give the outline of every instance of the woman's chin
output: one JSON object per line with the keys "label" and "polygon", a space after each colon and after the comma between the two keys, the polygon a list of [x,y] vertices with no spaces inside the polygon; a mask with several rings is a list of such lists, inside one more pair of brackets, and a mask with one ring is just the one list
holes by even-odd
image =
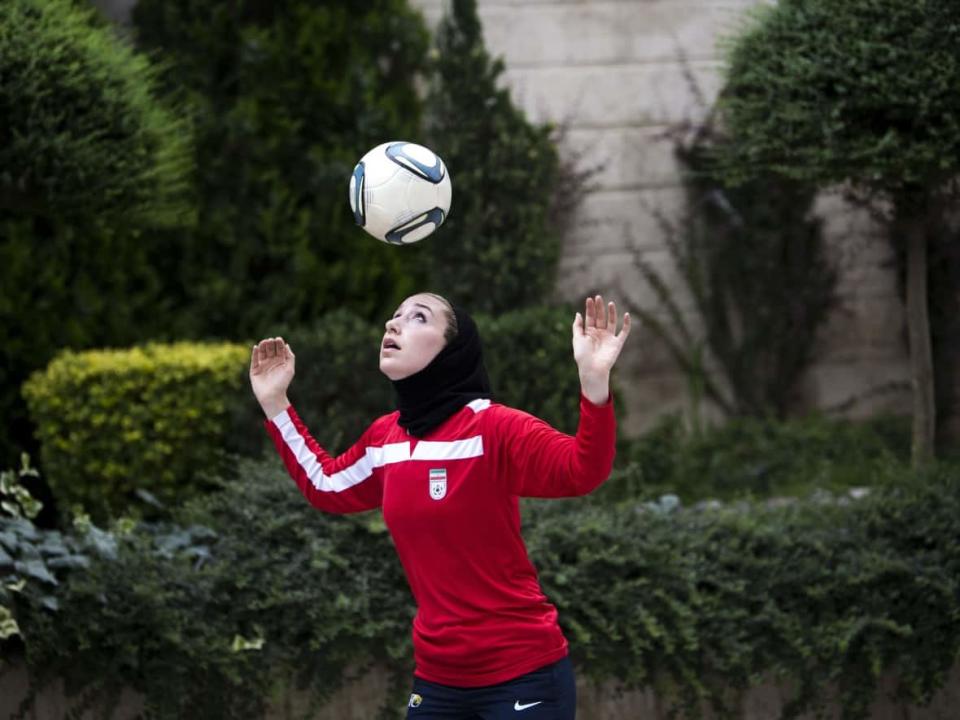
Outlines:
{"label": "woman's chin", "polygon": [[382,374],[392,381],[400,380],[404,375],[403,371],[397,368],[389,358],[380,358],[379,368]]}

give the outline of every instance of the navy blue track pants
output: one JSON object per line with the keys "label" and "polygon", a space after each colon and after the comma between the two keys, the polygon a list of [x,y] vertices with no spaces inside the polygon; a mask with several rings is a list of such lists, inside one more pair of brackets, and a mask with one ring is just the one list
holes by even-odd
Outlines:
{"label": "navy blue track pants", "polygon": [[575,720],[576,688],[572,664],[568,657],[501,684],[474,688],[457,688],[431,682],[415,677],[412,694],[408,703],[407,720]]}

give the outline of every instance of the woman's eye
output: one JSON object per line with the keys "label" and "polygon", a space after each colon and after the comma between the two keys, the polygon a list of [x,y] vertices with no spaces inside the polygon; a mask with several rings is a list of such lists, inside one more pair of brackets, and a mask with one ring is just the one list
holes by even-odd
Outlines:
{"label": "woman's eye", "polygon": [[417,312],[414,314],[414,318],[424,321],[426,320],[425,314],[421,312]]}

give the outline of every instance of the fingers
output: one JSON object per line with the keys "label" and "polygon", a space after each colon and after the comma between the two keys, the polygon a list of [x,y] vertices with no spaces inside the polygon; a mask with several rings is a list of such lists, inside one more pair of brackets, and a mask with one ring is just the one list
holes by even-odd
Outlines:
{"label": "fingers", "polygon": [[586,321],[579,327],[584,328],[610,329],[619,338],[622,334],[624,341],[629,333],[630,323],[629,313],[624,313],[623,320],[623,326],[620,333],[616,333],[618,315],[615,302],[611,301],[605,305],[602,295],[598,294],[596,296],[586,298],[584,316]]}
{"label": "fingers", "polygon": [[622,327],[620,332],[617,336],[621,343],[625,342],[625,341],[629,335],[631,327],[631,317],[629,312],[625,312],[623,318],[623,322]]}
{"label": "fingers", "polygon": [[607,314],[602,295],[598,294],[594,297],[595,319],[595,326],[599,329],[606,329],[608,324],[607,321]]}
{"label": "fingers", "polygon": [[572,328],[574,336],[580,335],[584,335],[584,323],[582,315],[578,312],[577,312],[574,319]]}
{"label": "fingers", "polygon": [[292,358],[293,354],[290,348],[280,336],[275,338],[266,338],[253,347],[251,362],[251,370],[258,369],[264,363],[278,358],[282,360]]}
{"label": "fingers", "polygon": [[604,309],[603,298],[598,294],[594,297],[588,297],[585,301],[585,309],[586,327],[594,327],[602,329],[607,327],[607,315]]}

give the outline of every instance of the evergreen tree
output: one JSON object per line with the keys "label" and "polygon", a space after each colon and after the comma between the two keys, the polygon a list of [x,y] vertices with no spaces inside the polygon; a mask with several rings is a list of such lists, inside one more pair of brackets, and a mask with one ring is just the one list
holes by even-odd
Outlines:
{"label": "evergreen tree", "polygon": [[960,10],[954,0],[784,0],[760,13],[753,24],[732,44],[724,122],[738,141],[728,166],[736,177],[771,171],[822,185],[844,182],[891,209],[890,236],[906,257],[907,308],[914,401],[914,458],[919,464],[932,456],[936,417],[927,289],[927,236],[942,224],[948,189],[960,172],[960,23]]}
{"label": "evergreen tree", "polygon": [[13,465],[21,450],[37,452],[19,388],[30,372],[44,366],[58,348],[134,341],[147,335],[157,319],[158,280],[142,233],[149,227],[173,227],[190,222],[189,185],[189,128],[156,99],[155,69],[98,22],[92,12],[68,0],[8,0],[0,4],[0,306],[0,414],[3,420],[0,454],[6,468]]}
{"label": "evergreen tree", "polygon": [[187,104],[196,132],[199,219],[195,232],[170,239],[182,249],[179,255],[160,258],[179,285],[171,290],[180,304],[181,333],[237,337],[257,336],[280,324],[306,323],[327,311],[344,306],[366,318],[379,317],[420,282],[413,255],[374,241],[355,226],[348,203],[348,183],[353,166],[370,147],[392,138],[416,140],[421,104],[414,86],[426,57],[427,33],[421,17],[402,0],[375,0],[361,5],[343,0],[319,3],[308,0],[140,0],[133,14],[139,45],[157,54],[168,65],[167,87]]}
{"label": "evergreen tree", "polygon": [[485,48],[475,0],[455,0],[438,31],[427,106],[427,133],[430,145],[444,158],[453,180],[453,200],[449,217],[421,258],[428,270],[430,286],[454,299],[468,303],[472,309],[494,314],[542,302],[553,288],[560,247],[558,232],[550,223],[551,202],[560,177],[558,154],[550,138],[550,126],[529,124],[522,111],[513,104],[508,91],[497,86],[504,68],[502,61],[492,59]]}

